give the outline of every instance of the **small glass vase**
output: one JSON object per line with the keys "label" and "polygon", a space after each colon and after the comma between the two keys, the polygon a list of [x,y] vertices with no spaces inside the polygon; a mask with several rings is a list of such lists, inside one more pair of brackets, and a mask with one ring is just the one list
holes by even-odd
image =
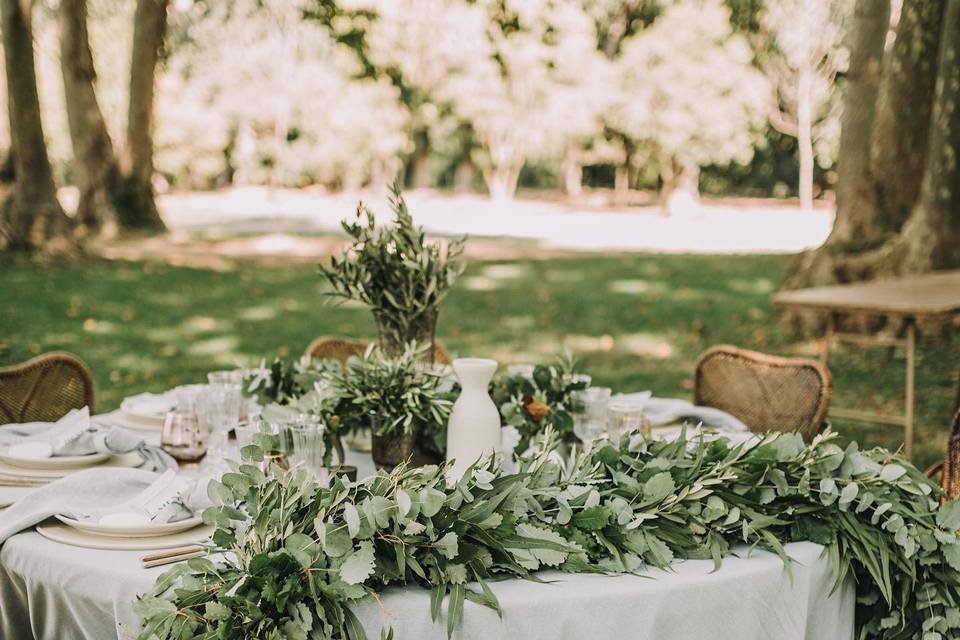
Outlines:
{"label": "small glass vase", "polygon": [[435,363],[435,336],[438,317],[438,310],[433,310],[422,314],[411,320],[406,327],[402,327],[394,319],[392,315],[377,311],[373,312],[378,334],[378,345],[386,353],[391,356],[396,356],[402,353],[407,344],[414,341],[421,345],[428,343],[430,347],[425,359],[431,365]]}
{"label": "small glass vase", "polygon": [[381,420],[379,416],[371,415],[371,423],[372,445],[371,450],[372,458],[377,468],[390,471],[402,462],[412,459],[416,437],[416,429],[412,428],[406,431],[395,431],[385,434],[381,432]]}

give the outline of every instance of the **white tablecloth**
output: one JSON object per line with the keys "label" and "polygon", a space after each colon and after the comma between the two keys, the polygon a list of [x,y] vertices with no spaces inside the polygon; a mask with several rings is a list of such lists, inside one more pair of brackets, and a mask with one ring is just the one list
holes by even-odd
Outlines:
{"label": "white tablecloth", "polygon": [[[740,550],[741,557],[729,557],[715,574],[711,561],[677,562],[671,572],[651,569],[639,576],[572,575],[552,572],[540,574],[549,584],[513,580],[491,583],[505,614],[501,621],[493,611],[466,601],[463,624],[454,637],[459,640],[502,638],[514,639],[617,638],[669,640],[728,640],[846,640],[854,638],[854,589],[851,582],[830,597],[830,567],[819,545],[795,542],[786,548],[795,561],[791,583],[779,558],[763,551]],[[79,548],[53,542],[31,531],[12,536],[0,549],[0,640],[87,640],[129,639],[135,637],[138,622],[130,607],[136,595],[150,589],[158,575],[168,568],[141,569],[142,551],[108,551]],[[430,622],[429,591],[412,587],[388,589],[378,601],[361,602],[354,607],[371,639],[379,637],[381,626],[392,625],[396,640],[446,639],[446,619]],[[373,471],[369,454],[348,453],[347,463],[358,466],[361,477]],[[7,489],[0,493],[16,500],[29,493],[28,489]]]}
{"label": "white tablecloth", "polygon": [[[460,640],[500,638],[535,639],[627,638],[667,640],[845,640],[853,638],[854,592],[851,582],[830,597],[830,570],[820,546],[810,543],[793,543],[786,548],[796,561],[791,584],[778,557],[756,550],[750,557],[728,558],[715,574],[709,561],[677,562],[671,572],[648,570],[643,577],[542,573],[549,584],[513,580],[491,583],[504,611],[502,621],[490,610],[467,601],[461,629],[454,636]],[[31,531],[10,538],[0,551],[0,635],[5,640],[37,638],[45,640],[126,639],[134,636],[137,621],[130,608],[136,594],[148,590],[164,568],[140,569],[141,552],[79,549],[50,541]],[[378,601],[366,601],[354,606],[370,638],[377,638],[382,624],[393,625],[397,640],[446,639],[445,621],[430,622],[429,591],[411,587],[389,589]]]}

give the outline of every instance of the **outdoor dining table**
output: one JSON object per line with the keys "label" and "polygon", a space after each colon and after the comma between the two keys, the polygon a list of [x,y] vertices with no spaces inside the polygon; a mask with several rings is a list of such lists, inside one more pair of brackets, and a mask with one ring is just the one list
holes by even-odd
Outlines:
{"label": "outdoor dining table", "polygon": [[[947,323],[960,317],[960,269],[928,273],[887,280],[811,288],[780,292],[772,299],[775,304],[788,310],[820,312],[826,314],[826,332],[820,359],[827,364],[832,341],[845,342],[866,347],[904,347],[906,352],[904,414],[900,417],[832,406],[829,415],[838,418],[904,427],[904,453],[911,458],[915,425],[915,378],[918,323],[931,320]],[[836,330],[841,315],[858,314],[902,320],[905,326],[905,338],[866,335]],[[958,389],[958,404],[960,404],[960,389]]]}
{"label": "outdoor dining table", "polygon": [[[455,632],[454,639],[516,638],[521,639],[627,638],[667,640],[710,639],[846,640],[854,637],[855,589],[850,579],[834,591],[829,561],[821,546],[807,541],[785,545],[793,562],[789,574],[778,555],[741,546],[716,571],[711,560],[676,561],[668,571],[648,567],[636,575],[567,574],[554,571],[537,573],[540,582],[512,579],[491,583],[503,611],[502,619],[492,610],[466,601],[461,625]],[[0,548],[0,639],[90,640],[135,639],[140,623],[132,609],[136,596],[149,591],[159,575],[170,567],[142,568],[141,557],[148,552],[87,549],[54,542],[31,530],[12,536]],[[445,614],[435,623],[430,618],[430,590],[412,586],[389,588],[376,599],[359,600],[353,607],[369,638],[379,638],[381,628],[393,627],[396,640],[446,638]],[[374,471],[369,455],[348,451],[346,463],[356,465],[361,477]],[[7,494],[24,490],[6,488]]]}

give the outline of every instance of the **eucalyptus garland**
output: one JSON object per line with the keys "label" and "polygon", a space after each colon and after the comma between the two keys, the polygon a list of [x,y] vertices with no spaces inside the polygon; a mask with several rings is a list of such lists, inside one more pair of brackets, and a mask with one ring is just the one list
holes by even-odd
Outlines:
{"label": "eucalyptus garland", "polygon": [[789,573],[791,562],[783,544],[806,539],[823,545],[831,563],[835,588],[852,576],[857,589],[856,622],[859,638],[937,640],[960,637],[960,502],[939,503],[939,490],[909,463],[884,450],[859,451],[855,443],[842,449],[829,431],[806,446],[797,434],[770,435],[754,446],[731,446],[725,440],[659,441],[632,433],[561,462],[546,444],[520,460],[517,474],[502,474],[490,460],[476,466],[452,487],[444,481],[444,467],[399,468],[349,487],[338,480],[321,487],[300,470],[260,472],[261,451],[254,445],[241,452],[244,460],[208,488],[217,505],[203,513],[204,521],[217,525],[212,544],[225,560],[193,559],[161,575],[152,593],[140,597],[134,608],[144,619],[142,640],[184,638],[364,638],[364,631],[348,605],[393,584],[412,584],[431,589],[432,616],[437,620],[446,596],[448,634],[460,624],[465,599],[501,610],[490,580],[503,577],[532,578],[538,569],[551,567],[570,572],[642,572],[645,566],[667,567],[676,558],[712,559],[718,568],[733,545],[746,544],[778,553]]}

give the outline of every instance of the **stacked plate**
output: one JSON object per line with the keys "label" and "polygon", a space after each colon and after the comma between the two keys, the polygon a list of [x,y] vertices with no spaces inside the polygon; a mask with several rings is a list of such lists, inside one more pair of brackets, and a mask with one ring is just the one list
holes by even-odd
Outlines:
{"label": "stacked plate", "polygon": [[126,398],[121,404],[119,415],[110,414],[120,419],[125,427],[145,431],[152,431],[159,432],[162,428],[166,415],[175,406],[175,398],[173,392],[167,392],[162,394],[144,393]]}
{"label": "stacked plate", "polygon": [[172,523],[143,524],[129,525],[96,523],[78,520],[58,514],[55,521],[48,521],[36,527],[36,531],[41,535],[56,542],[88,548],[118,550],[142,550],[167,549],[187,544],[201,543],[207,541],[213,532],[213,527],[203,524],[200,516]]}

